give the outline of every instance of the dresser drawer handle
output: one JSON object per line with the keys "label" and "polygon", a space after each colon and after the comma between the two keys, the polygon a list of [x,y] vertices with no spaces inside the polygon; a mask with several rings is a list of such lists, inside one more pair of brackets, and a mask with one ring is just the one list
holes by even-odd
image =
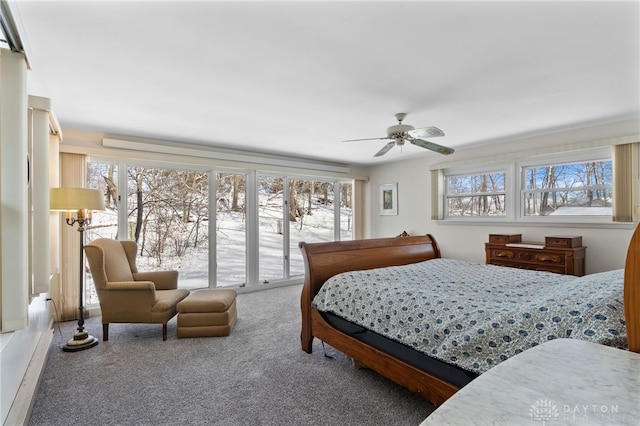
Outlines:
{"label": "dresser drawer handle", "polygon": [[544,262],[560,263],[562,259],[561,260],[561,256],[540,254],[536,256],[536,260],[538,260]]}
{"label": "dresser drawer handle", "polygon": [[514,252],[508,251],[495,251],[495,256],[498,257],[502,257],[513,258],[514,256]]}

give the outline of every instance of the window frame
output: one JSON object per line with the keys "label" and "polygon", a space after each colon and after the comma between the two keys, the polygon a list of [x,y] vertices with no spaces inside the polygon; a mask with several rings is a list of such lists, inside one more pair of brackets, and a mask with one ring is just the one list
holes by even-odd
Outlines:
{"label": "window frame", "polygon": [[[245,167],[237,167],[203,164],[187,161],[178,161],[132,158],[124,158],[120,156],[97,154],[87,154],[87,162],[114,164],[118,167],[118,184],[119,193],[126,193],[127,171],[129,167],[141,167],[195,171],[209,173],[209,210],[215,212],[216,188],[215,180],[218,173],[237,173],[246,175],[247,228],[246,233],[246,282],[228,286],[218,286],[216,250],[217,245],[215,217],[210,218],[209,235],[209,262],[208,266],[209,284],[208,288],[248,288],[269,287],[301,282],[305,275],[291,275],[289,262],[290,248],[287,214],[288,207],[283,207],[283,229],[286,234],[283,250],[286,261],[282,278],[270,281],[266,285],[260,280],[258,244],[259,240],[258,217],[258,192],[257,183],[259,176],[278,176],[283,177],[287,191],[290,179],[300,179],[331,183],[334,187],[334,198],[340,199],[343,184],[351,184],[353,192],[355,188],[355,178],[351,176],[337,177],[330,172],[325,175],[320,172],[308,173],[297,171]],[[118,201],[118,235],[127,235],[127,196]],[[339,241],[343,238],[340,229],[340,203],[334,203],[334,241]],[[284,197],[288,201],[288,191]]]}
{"label": "window frame", "polygon": [[[564,225],[575,224],[580,226],[592,224],[597,225],[610,225],[614,223],[611,215],[600,215],[524,216],[524,194],[527,192],[523,186],[524,178],[524,170],[528,167],[537,167],[593,161],[613,160],[613,151],[612,146],[603,146],[601,147],[523,157],[504,161],[486,162],[469,165],[446,167],[442,169],[442,190],[438,200],[442,205],[442,218],[437,221],[443,223],[497,223],[506,224],[513,223],[537,225]],[[505,216],[448,216],[448,178],[452,176],[495,173],[505,170]],[[612,184],[611,190],[615,191]]]}
{"label": "window frame", "polygon": [[[514,205],[509,194],[511,190],[510,187],[512,185],[514,169],[513,164],[502,161],[469,166],[455,167],[444,169],[443,174],[443,192],[442,196],[443,210],[443,220],[451,222],[471,222],[475,221],[484,222],[492,222],[508,220],[513,220]],[[448,178],[454,176],[461,176],[480,175],[494,173],[501,173],[502,171],[505,175],[505,188],[504,192],[505,198],[505,216],[448,216],[448,199],[450,195],[448,192]]]}
{"label": "window frame", "polygon": [[[516,176],[516,184],[518,189],[517,198],[518,214],[516,220],[529,223],[550,223],[565,224],[572,223],[587,224],[591,223],[602,224],[613,223],[612,215],[579,215],[543,216],[535,215],[525,216],[524,211],[524,194],[527,192],[524,187],[524,170],[528,167],[540,167],[593,161],[612,160],[613,154],[611,146],[605,147],[545,155],[521,159],[516,162],[518,172]],[[615,197],[613,182],[611,188],[613,197]]]}

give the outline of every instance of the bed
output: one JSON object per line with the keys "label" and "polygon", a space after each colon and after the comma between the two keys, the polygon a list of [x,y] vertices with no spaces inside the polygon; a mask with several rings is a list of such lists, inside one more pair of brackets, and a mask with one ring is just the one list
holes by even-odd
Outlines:
{"label": "bed", "polygon": [[[490,274],[479,280],[492,282],[488,292],[496,292],[503,306],[490,305],[492,315],[488,315],[484,325],[472,316],[487,308],[483,306],[463,306],[457,303],[455,288],[459,289],[458,298],[479,301],[485,298],[475,282],[465,284],[464,271],[466,262],[456,264],[441,258],[439,247],[432,235],[413,236],[325,243],[299,244],[305,263],[305,279],[301,297],[302,328],[301,343],[303,351],[311,354],[313,339],[317,338],[352,358],[355,362],[371,369],[418,394],[435,405],[439,405],[484,371],[514,353],[539,344],[535,341],[520,340],[516,333],[539,334],[538,338],[574,337],[640,352],[640,231],[636,228],[629,246],[624,270],[588,275],[580,278],[487,265],[475,265]],[[450,335],[461,322],[445,323],[449,316],[466,319],[466,324],[474,323],[474,331],[490,332],[493,327],[501,329],[497,335],[478,345],[470,340],[470,348],[481,347],[480,362],[464,355],[470,350],[457,348],[470,333],[466,329],[458,338]],[[440,299],[400,287],[407,274],[411,276],[441,276],[438,286],[453,283],[455,292],[446,297],[438,287]],[[499,311],[514,311],[514,304],[510,292],[517,293],[536,305],[530,309],[520,308],[512,332],[502,333],[506,326],[494,321],[492,316]],[[419,336],[425,322],[421,316],[431,311],[444,323],[439,333],[432,327],[428,339]],[[548,299],[557,300],[567,309],[564,314],[546,313],[547,303],[540,304],[535,298],[542,295],[543,303]],[[388,301],[383,283],[392,280],[393,293],[401,293],[407,306]],[[360,274],[365,274],[377,287],[359,292]],[[384,322],[395,310],[406,329]],[[601,307],[595,307],[583,297],[612,298]],[[340,307],[325,297],[329,293],[347,301],[347,307]],[[589,318],[597,318],[588,324],[573,314],[581,310],[589,311]],[[623,290],[616,293],[601,282],[618,281]],[[574,323],[570,326],[564,323],[552,329],[563,316]],[[529,290],[543,285],[551,279],[544,292]],[[400,312],[419,304],[417,312]],[[592,295],[583,294],[582,288],[593,288]],[[531,314],[533,323],[524,321],[525,314]],[[417,268],[411,275],[403,270]],[[503,272],[513,278],[500,278]],[[587,280],[575,284],[571,280]],[[475,293],[468,295],[469,289],[475,289]],[[542,314],[547,322],[538,320]],[[455,347],[453,352],[442,351]],[[575,334],[567,336],[567,329]],[[507,285],[499,280],[510,280]],[[392,276],[383,275],[392,270]]]}

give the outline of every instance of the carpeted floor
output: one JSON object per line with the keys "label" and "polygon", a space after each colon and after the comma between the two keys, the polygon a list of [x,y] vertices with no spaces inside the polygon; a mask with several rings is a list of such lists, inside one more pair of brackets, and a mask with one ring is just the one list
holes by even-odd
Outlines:
{"label": "carpeted floor", "polygon": [[84,327],[101,341],[97,347],[75,353],[62,352],[61,347],[72,336],[77,324],[71,321],[60,324],[60,333],[57,328],[30,419],[30,425],[310,425],[418,425],[435,408],[417,396],[370,370],[354,368],[348,358],[330,347],[326,349],[335,359],[325,358],[320,342],[315,341],[313,354],[306,354],[300,348],[299,337],[300,327],[299,298],[301,287],[297,285],[238,295],[238,322],[229,337],[180,339],[175,338],[176,318],[169,323],[169,339],[162,342],[160,325],[132,324],[111,324],[109,342],[102,342],[101,318],[89,318]]}

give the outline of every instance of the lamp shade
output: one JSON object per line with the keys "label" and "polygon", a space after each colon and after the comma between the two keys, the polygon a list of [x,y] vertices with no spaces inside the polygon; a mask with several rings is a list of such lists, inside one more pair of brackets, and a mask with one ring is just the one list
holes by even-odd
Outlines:
{"label": "lamp shade", "polygon": [[51,188],[50,193],[50,210],[61,211],[79,210],[83,209],[92,210],[104,210],[105,208],[103,195],[97,190],[82,188]]}

